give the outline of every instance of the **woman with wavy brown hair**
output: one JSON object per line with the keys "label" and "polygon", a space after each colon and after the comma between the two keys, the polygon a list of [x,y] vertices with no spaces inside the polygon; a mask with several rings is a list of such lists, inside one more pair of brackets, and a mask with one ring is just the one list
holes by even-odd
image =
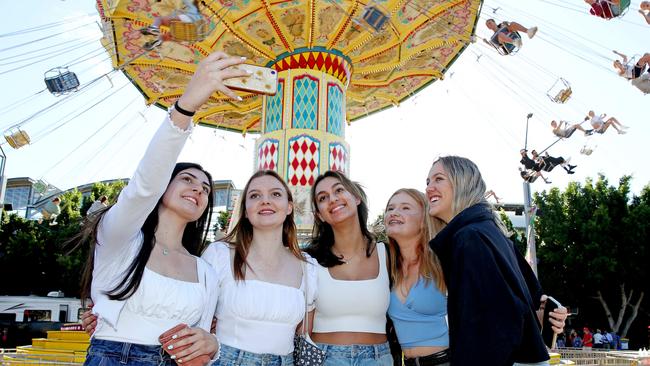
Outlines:
{"label": "woman with wavy brown hair", "polygon": [[217,322],[216,333],[222,344],[221,356],[216,365],[293,365],[293,338],[298,325],[303,319],[306,309],[312,311],[316,288],[315,267],[308,256],[301,253],[297,239],[293,211],[293,197],[287,185],[276,172],[269,170],[255,172],[248,181],[242,193],[239,205],[240,209],[234,229],[220,242],[212,243],[201,256],[216,268],[220,291],[216,314]]}

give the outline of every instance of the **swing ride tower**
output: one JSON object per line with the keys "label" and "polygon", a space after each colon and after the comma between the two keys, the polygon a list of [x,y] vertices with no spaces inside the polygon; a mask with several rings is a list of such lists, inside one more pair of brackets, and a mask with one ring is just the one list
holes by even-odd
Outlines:
{"label": "swing ride tower", "polygon": [[172,28],[161,27],[161,34],[171,39],[152,51],[143,50],[143,44],[153,38],[141,34],[140,29],[152,24],[156,17],[182,12],[181,0],[144,1],[126,0],[97,0],[97,8],[102,20],[103,44],[112,59],[113,66],[122,70],[150,103],[167,109],[181,95],[198,62],[215,50],[246,57],[249,63],[274,68],[278,73],[278,91],[273,97],[238,91],[243,100],[238,103],[216,93],[197,113],[196,120],[201,125],[244,133],[260,133],[255,145],[254,169],[273,169],[285,179],[293,191],[297,225],[303,233],[311,228],[312,220],[309,190],[318,175],[330,169],[349,173],[350,147],[345,140],[345,129],[351,122],[400,103],[423,88],[440,79],[469,43],[475,29],[482,0],[258,0],[204,0],[198,3],[203,19],[191,38],[174,33]]}

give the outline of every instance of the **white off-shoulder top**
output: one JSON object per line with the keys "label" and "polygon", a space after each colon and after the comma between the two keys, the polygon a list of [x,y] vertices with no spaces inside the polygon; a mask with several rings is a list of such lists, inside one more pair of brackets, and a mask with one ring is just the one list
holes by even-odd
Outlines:
{"label": "white off-shoulder top", "polygon": [[302,321],[305,311],[305,295],[307,299],[307,311],[313,310],[317,291],[316,268],[317,262],[305,253],[306,262],[300,288],[293,287],[256,280],[235,281],[233,273],[229,248],[226,243],[218,242],[211,244],[205,251],[202,257],[216,269],[219,285],[219,296],[216,314],[218,320],[217,327],[217,336],[223,344],[246,351],[261,354],[287,355],[293,351],[293,339],[297,325]]}

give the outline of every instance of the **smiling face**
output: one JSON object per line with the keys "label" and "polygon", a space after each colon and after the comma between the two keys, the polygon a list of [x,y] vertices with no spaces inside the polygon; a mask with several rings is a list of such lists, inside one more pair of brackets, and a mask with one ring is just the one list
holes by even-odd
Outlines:
{"label": "smiling face", "polygon": [[429,172],[427,180],[426,196],[429,201],[429,215],[437,218],[447,223],[449,223],[453,217],[452,204],[454,197],[454,191],[448,175],[441,162],[435,162],[432,166]]}
{"label": "smiling face", "polygon": [[181,171],[172,179],[165,192],[162,199],[162,209],[167,209],[171,210],[189,222],[198,220],[206,209],[211,191],[211,186],[208,177],[202,170],[195,168],[190,168]]}
{"label": "smiling face", "polygon": [[384,215],[384,224],[386,228],[386,232],[389,237],[397,240],[411,238],[418,236],[422,231],[424,210],[416,200],[410,195],[405,192],[398,192],[391,197],[386,207]]}
{"label": "smiling face", "polygon": [[355,196],[342,184],[340,180],[334,177],[327,177],[318,182],[315,188],[315,202],[317,207],[319,219],[333,226],[349,219],[358,218],[357,207],[362,201]]}
{"label": "smiling face", "polygon": [[245,193],[245,215],[255,229],[282,228],[284,222],[288,215],[292,214],[293,204],[289,200],[289,195],[283,184],[274,177],[269,175],[263,175],[251,180]]}

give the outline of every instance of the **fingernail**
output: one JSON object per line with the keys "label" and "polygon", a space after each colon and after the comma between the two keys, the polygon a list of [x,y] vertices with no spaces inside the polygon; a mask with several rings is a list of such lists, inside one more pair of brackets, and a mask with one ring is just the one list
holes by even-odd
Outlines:
{"label": "fingernail", "polygon": [[244,100],[239,96],[237,96],[237,100],[240,101]]}
{"label": "fingernail", "polygon": [[168,351],[169,350],[173,349],[173,345],[168,345],[170,346],[167,346]]}
{"label": "fingernail", "polygon": [[240,58],[242,61],[246,60],[246,57],[242,57]]}
{"label": "fingernail", "polygon": [[178,338],[178,337],[175,333],[172,337],[172,339],[174,339]]}
{"label": "fingernail", "polygon": [[176,359],[176,355],[172,355],[169,357],[173,360]]}
{"label": "fingernail", "polygon": [[182,359],[178,359],[177,361],[178,363],[182,363],[184,361]]}

